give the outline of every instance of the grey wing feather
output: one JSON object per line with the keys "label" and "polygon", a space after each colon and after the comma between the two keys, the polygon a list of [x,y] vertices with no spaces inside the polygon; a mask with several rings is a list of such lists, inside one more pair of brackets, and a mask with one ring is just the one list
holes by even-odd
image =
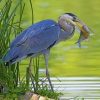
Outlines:
{"label": "grey wing feather", "polygon": [[55,21],[51,20],[44,20],[38,23],[34,24],[25,30],[20,34],[17,36],[15,40],[11,43],[10,48],[14,48],[13,47],[24,43],[24,41],[25,41],[29,38],[31,37],[39,34],[46,29],[51,27],[52,25],[56,25],[57,23]]}
{"label": "grey wing feather", "polygon": [[35,53],[40,52],[45,49],[49,48],[54,42],[58,40],[59,32],[60,34],[59,26],[55,26],[51,27],[47,29],[44,30],[37,35],[35,36],[31,36],[33,37],[27,38],[27,39],[22,45],[25,50],[24,51],[25,54],[31,53]]}
{"label": "grey wing feather", "polygon": [[10,51],[8,51],[8,53],[4,58],[5,62],[9,62],[10,61],[15,62],[21,60],[21,59],[26,57],[27,55],[34,54],[38,53],[48,48],[56,42],[59,37],[60,31],[60,27],[57,25],[50,27],[43,30],[39,33],[36,35],[30,36],[32,37],[27,37],[27,40],[26,38],[22,44],[21,41],[19,46],[18,43],[11,48],[10,47]]}

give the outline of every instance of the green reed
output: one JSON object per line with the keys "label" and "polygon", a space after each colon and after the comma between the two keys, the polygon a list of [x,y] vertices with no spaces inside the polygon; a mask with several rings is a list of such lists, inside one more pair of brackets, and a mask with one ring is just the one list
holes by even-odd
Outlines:
{"label": "green reed", "polygon": [[[11,65],[7,66],[3,63],[2,59],[3,57],[6,53],[9,48],[9,46],[12,40],[12,36],[15,37],[20,31],[21,33],[22,28],[20,26],[22,19],[24,8],[25,4],[21,1],[23,0],[18,0],[20,1],[15,4],[14,4],[12,0],[5,0],[7,1],[1,0],[0,3],[1,7],[0,12],[0,87],[3,87],[1,88],[0,89],[0,93],[6,93],[18,86],[18,83],[20,79],[19,67],[19,63],[18,63]],[[19,19],[18,20],[20,21],[16,21],[16,15]],[[17,14],[17,11],[21,12],[19,13],[21,14]],[[12,8],[13,4],[14,6],[12,10]]]}

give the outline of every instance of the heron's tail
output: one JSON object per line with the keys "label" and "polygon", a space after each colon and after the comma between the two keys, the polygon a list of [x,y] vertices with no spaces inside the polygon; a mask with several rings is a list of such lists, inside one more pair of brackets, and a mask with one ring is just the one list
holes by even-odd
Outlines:
{"label": "heron's tail", "polygon": [[12,64],[19,61],[24,58],[25,58],[25,57],[20,48],[17,47],[15,48],[10,49],[7,53],[3,58],[2,60],[7,64]]}

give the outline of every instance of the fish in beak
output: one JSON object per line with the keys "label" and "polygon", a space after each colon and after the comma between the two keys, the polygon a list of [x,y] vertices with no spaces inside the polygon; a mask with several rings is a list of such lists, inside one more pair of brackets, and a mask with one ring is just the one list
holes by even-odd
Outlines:
{"label": "fish in beak", "polygon": [[68,22],[72,24],[73,26],[77,27],[80,32],[80,35],[78,41],[76,42],[79,46],[80,48],[81,46],[81,42],[84,40],[88,39],[89,36],[91,32],[87,25],[80,20],[77,16],[72,13],[64,13],[66,14],[62,15],[63,16],[59,18],[65,19],[67,22]]}
{"label": "fish in beak", "polygon": [[83,23],[83,22],[78,19],[77,19],[74,21],[76,25],[75,25],[80,31],[80,35],[78,41],[75,43],[77,43],[80,48],[81,46],[81,41],[88,39],[89,35],[91,32],[87,25]]}

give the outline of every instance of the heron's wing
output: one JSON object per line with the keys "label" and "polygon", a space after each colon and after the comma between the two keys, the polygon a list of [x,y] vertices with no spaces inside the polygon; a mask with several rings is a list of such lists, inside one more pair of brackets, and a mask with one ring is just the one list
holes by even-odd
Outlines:
{"label": "heron's wing", "polygon": [[13,42],[11,43],[10,48],[14,48],[12,47],[23,44],[27,39],[39,34],[46,29],[52,27],[52,26],[57,24],[55,21],[51,20],[43,20],[43,21],[36,23],[31,26],[25,30],[15,38]]}
{"label": "heron's wing", "polygon": [[19,60],[28,56],[28,55],[40,53],[46,49],[50,48],[55,43],[59,37],[60,29],[59,25],[55,24],[55,25],[50,26],[44,29],[41,30],[43,31],[41,31],[36,35],[28,36],[21,44],[21,41],[19,45],[19,42],[13,44],[16,44],[11,48],[10,49],[4,59],[6,63],[7,62],[11,61],[14,62],[19,61]]}
{"label": "heron's wing", "polygon": [[59,26],[54,26],[50,27],[44,30],[37,35],[35,36],[33,36],[27,39],[22,45],[25,50],[22,50],[26,53],[25,54],[37,53],[49,48],[53,45],[54,45],[54,44],[58,39],[59,34],[60,30],[59,31]]}

